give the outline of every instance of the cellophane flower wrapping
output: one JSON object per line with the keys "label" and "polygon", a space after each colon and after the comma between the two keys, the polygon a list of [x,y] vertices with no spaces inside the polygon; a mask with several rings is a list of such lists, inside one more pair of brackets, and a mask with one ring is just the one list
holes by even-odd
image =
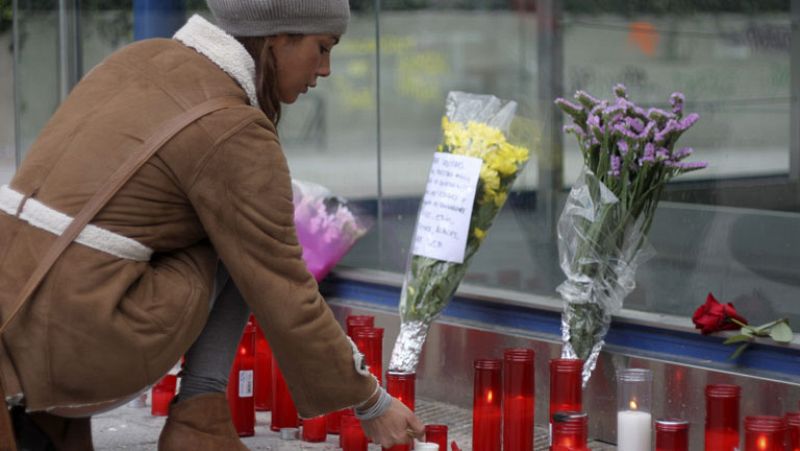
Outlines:
{"label": "cellophane flower wrapping", "polygon": [[465,243],[461,249],[463,256],[452,260],[433,258],[419,253],[421,219],[425,212],[432,184],[434,167],[429,177],[428,186],[417,220],[412,250],[409,255],[399,306],[401,326],[389,364],[389,370],[407,373],[415,372],[430,325],[440,314],[452,297],[465,274],[472,258],[478,250],[494,219],[504,204],[514,181],[529,158],[529,149],[508,142],[508,133],[516,111],[516,102],[500,100],[493,96],[451,92],[446,99],[446,114],[442,121],[443,142],[435,152],[471,158],[473,169],[480,168],[474,186],[474,197],[467,201],[471,206]]}
{"label": "cellophane flower wrapping", "polygon": [[372,223],[372,219],[366,215],[358,213],[346,200],[334,195],[326,188],[310,182],[293,180],[294,221],[298,240],[303,250],[303,260],[317,281],[321,281],[349,251],[352,247],[368,230]]}
{"label": "cellophane flower wrapping", "polygon": [[616,97],[613,101],[599,100],[582,91],[575,93],[575,102],[557,98],[556,102],[573,120],[574,124],[564,128],[576,137],[584,159],[584,168],[569,195],[557,226],[560,266],[567,278],[557,289],[565,303],[562,318],[562,357],[584,359],[583,384],[587,383],[595,366],[613,315],[622,308],[624,299],[635,287],[636,268],[653,253],[646,240],[663,187],[673,177],[683,173],[704,168],[706,162],[683,162],[694,151],[690,148],[676,148],[677,139],[697,121],[698,114],[683,115],[684,96],[676,92],[670,97],[671,111],[654,108],[644,110],[628,100],[625,86],[617,85],[614,89]]}

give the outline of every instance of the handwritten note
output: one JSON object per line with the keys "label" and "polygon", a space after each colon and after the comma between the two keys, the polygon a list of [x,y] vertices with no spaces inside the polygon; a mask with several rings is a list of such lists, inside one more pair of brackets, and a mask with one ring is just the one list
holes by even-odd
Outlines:
{"label": "handwritten note", "polygon": [[480,158],[436,152],[434,156],[414,235],[413,254],[458,263],[463,263],[473,204],[482,163]]}

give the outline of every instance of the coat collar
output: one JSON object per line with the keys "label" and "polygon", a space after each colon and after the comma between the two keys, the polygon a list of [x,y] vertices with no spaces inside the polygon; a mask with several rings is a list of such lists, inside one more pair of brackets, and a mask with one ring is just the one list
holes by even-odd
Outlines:
{"label": "coat collar", "polygon": [[255,62],[243,46],[232,36],[199,15],[194,14],[183,27],[176,32],[173,38],[207,57],[229,75],[236,80],[246,93],[252,106],[260,107],[257,98],[255,84]]}

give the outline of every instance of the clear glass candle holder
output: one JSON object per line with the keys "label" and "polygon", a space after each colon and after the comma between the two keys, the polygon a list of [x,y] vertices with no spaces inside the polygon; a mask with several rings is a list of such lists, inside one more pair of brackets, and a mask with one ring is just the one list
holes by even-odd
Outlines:
{"label": "clear glass candle holder", "polygon": [[705,426],[705,451],[738,451],[740,443],[739,427],[741,387],[731,384],[708,384],[705,389],[705,403],[706,407]]}
{"label": "clear glass candle holder", "polygon": [[655,425],[656,445],[655,444],[656,451],[688,451],[689,425],[688,421],[680,419],[662,419],[656,421]]}
{"label": "clear glass candle holder", "polygon": [[618,384],[617,397],[618,402],[617,425],[617,451],[639,451],[651,449],[652,429],[652,416],[651,412],[652,402],[652,371],[645,369],[623,369],[617,373]]}

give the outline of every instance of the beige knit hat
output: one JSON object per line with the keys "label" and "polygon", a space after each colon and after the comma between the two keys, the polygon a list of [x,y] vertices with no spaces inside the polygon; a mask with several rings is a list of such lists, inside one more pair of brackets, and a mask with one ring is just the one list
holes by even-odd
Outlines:
{"label": "beige knit hat", "polygon": [[348,0],[207,0],[208,7],[216,18],[217,25],[233,36],[259,36],[283,34],[327,34],[342,35],[346,30],[350,15]]}

